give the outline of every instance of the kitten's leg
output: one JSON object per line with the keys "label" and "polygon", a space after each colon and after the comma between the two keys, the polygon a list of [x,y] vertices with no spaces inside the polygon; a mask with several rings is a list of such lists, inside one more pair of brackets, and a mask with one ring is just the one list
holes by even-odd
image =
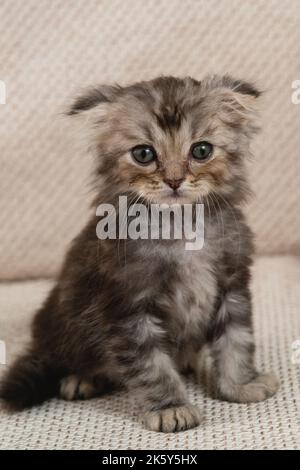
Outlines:
{"label": "kitten's leg", "polygon": [[279,386],[278,379],[272,374],[261,374],[256,371],[254,364],[254,343],[251,322],[251,306],[250,295],[248,291],[243,293],[231,291],[226,295],[218,314],[216,334],[212,344],[212,349],[217,376],[217,385],[220,396],[224,399],[235,402],[256,402],[261,401],[275,394]]}
{"label": "kitten's leg", "polygon": [[154,348],[148,354],[139,360],[139,370],[136,370],[135,376],[129,380],[129,386],[138,391],[142,399],[143,406],[145,406],[147,410],[143,417],[143,422],[146,428],[154,431],[171,432],[182,431],[199,425],[201,419],[201,415],[198,408],[189,403],[186,392],[185,387],[179,374],[176,370],[170,357],[165,353],[158,349]]}
{"label": "kitten's leg", "polygon": [[122,349],[123,353],[118,352],[118,366],[120,373],[125,379],[128,389],[138,393],[145,411],[142,419],[146,428],[153,431],[170,432],[181,431],[198,426],[202,418],[199,409],[195,406],[189,403],[185,387],[179,374],[171,358],[160,345],[161,336],[155,337],[159,327],[151,327],[151,319],[146,316],[139,320],[136,328],[130,326],[134,343],[124,345]]}
{"label": "kitten's leg", "polygon": [[110,392],[115,388],[115,384],[105,377],[101,375],[97,375],[93,377],[81,377],[77,375],[70,375],[61,379],[60,388],[60,396],[66,400],[80,400],[89,399]]}

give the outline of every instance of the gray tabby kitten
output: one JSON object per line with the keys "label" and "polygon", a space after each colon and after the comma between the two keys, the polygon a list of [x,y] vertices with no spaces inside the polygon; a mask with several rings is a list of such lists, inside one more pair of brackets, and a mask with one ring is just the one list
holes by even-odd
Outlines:
{"label": "gray tabby kitten", "polygon": [[138,200],[147,206],[151,203],[203,203],[205,210],[205,245],[200,251],[186,251],[185,240],[97,240],[96,227],[99,220],[95,215],[72,244],[57,283],[33,321],[31,348],[8,371],[2,384],[0,394],[13,410],[29,407],[57,394],[68,400],[89,398],[121,386],[138,393],[143,409],[143,424],[150,430],[168,432],[182,431],[197,426],[201,420],[200,411],[188,399],[182,373],[196,366],[198,356],[204,345],[209,346],[213,360],[217,388],[221,399],[242,403],[265,400],[276,392],[279,383],[272,374],[259,373],[254,366],[254,345],[251,316],[250,269],[253,250],[252,234],[246,223],[240,208],[249,193],[245,175],[245,161],[249,155],[249,143],[256,130],[256,102],[260,94],[252,85],[226,76],[206,78],[202,81],[164,77],[126,87],[102,86],[91,90],[75,102],[69,114],[88,118],[97,159],[96,181],[97,193],[95,204],[110,203],[117,206],[119,195],[127,195],[130,206]]}

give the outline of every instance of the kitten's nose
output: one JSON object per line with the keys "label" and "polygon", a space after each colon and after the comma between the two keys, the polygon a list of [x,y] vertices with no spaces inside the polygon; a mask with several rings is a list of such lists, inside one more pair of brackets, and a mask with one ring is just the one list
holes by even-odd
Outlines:
{"label": "kitten's nose", "polygon": [[184,178],[179,178],[173,179],[165,178],[164,181],[167,184],[171,187],[174,191],[178,189],[184,180]]}

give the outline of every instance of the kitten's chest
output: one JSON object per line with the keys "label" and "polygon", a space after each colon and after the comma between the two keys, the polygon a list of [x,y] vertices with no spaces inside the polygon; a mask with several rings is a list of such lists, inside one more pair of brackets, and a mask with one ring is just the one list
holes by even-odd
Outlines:
{"label": "kitten's chest", "polygon": [[200,338],[205,329],[213,310],[217,293],[216,279],[214,273],[212,259],[205,253],[186,252],[183,256],[178,256],[177,273],[171,287],[171,292],[167,300],[162,297],[162,302],[169,303],[169,316],[173,331],[178,341],[193,341],[193,338]]}

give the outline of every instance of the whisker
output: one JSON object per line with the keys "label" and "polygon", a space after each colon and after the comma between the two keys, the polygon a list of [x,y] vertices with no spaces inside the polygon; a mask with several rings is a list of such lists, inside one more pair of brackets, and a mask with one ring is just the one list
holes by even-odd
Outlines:
{"label": "whisker", "polygon": [[224,202],[227,205],[233,216],[236,228],[237,228],[238,236],[238,250],[236,258],[235,266],[235,270],[237,268],[238,262],[240,258],[241,252],[241,234],[238,222],[236,216],[234,208],[224,196],[218,195]]}

